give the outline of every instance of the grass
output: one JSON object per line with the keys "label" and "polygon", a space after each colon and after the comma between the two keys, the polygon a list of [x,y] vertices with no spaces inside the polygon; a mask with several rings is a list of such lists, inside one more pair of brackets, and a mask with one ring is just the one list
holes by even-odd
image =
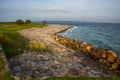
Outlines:
{"label": "grass", "polygon": [[5,62],[0,58],[0,70],[2,70],[5,66]]}
{"label": "grass", "polygon": [[4,70],[5,64],[5,63],[1,57],[2,57],[1,54],[1,49],[0,52],[0,80],[16,80],[12,77],[11,73],[7,72],[3,72],[2,70]]}
{"label": "grass", "polygon": [[5,67],[5,63],[1,57],[3,56],[1,56],[2,54],[1,49],[0,51],[0,71]]}
{"label": "grass", "polygon": [[31,41],[29,41],[29,46],[31,50],[39,51],[48,52],[50,51],[49,47],[43,42]]}
{"label": "grass", "polygon": [[27,47],[26,45],[28,44],[28,40],[22,36],[18,33],[16,31],[23,29],[35,27],[41,28],[43,26],[40,24],[36,24],[32,23],[34,24],[30,24],[18,25],[14,23],[16,22],[0,22],[0,39],[3,41],[2,44],[4,50],[6,55],[7,55],[8,58],[15,55],[20,53],[24,50],[28,48]]}
{"label": "grass", "polygon": [[15,80],[9,72],[5,72],[4,74],[0,75],[0,80]]}
{"label": "grass", "polygon": [[82,76],[80,77],[74,77],[76,78],[70,77],[60,77],[62,78],[58,77],[52,78],[48,78],[45,80],[120,80],[120,76],[108,77],[95,77],[97,78],[89,77]]}

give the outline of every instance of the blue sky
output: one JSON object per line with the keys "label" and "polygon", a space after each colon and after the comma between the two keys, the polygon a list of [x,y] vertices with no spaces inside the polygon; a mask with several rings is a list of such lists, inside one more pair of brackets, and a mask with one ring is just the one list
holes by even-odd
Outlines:
{"label": "blue sky", "polygon": [[24,19],[22,20],[29,19],[30,19],[34,21],[46,20],[57,21],[89,21],[106,22],[120,22],[120,0],[0,0],[0,21],[14,21],[18,19]]}

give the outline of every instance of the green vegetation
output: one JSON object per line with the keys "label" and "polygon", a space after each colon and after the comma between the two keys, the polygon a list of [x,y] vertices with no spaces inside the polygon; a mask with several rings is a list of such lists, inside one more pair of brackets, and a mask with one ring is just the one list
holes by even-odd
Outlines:
{"label": "green vegetation", "polygon": [[26,21],[25,19],[25,24],[31,24],[33,22],[31,20],[27,19]]}
{"label": "green vegetation", "polygon": [[97,78],[90,77],[86,77],[80,76],[82,77],[74,77],[76,78],[68,77],[60,77],[62,78],[58,77],[52,78],[48,78],[45,80],[120,80],[120,77],[119,76],[109,77],[95,77]]}
{"label": "green vegetation", "polygon": [[32,22],[32,21],[28,19],[26,21],[25,19],[25,23],[23,20],[19,19],[17,21],[16,19],[16,24],[19,25],[27,24],[31,24]]}
{"label": "green vegetation", "polygon": [[8,72],[4,72],[1,70],[4,70],[5,64],[5,63],[1,57],[2,57],[1,54],[1,50],[0,53],[0,80],[14,80],[14,79],[10,73]]}
{"label": "green vegetation", "polygon": [[29,41],[29,46],[31,50],[40,51],[47,52],[51,51],[50,50],[48,46],[45,46],[47,45],[43,42],[31,41]]}
{"label": "green vegetation", "polygon": [[5,63],[2,58],[2,51],[0,49],[0,72],[3,68],[4,70],[5,64]]}
{"label": "green vegetation", "polygon": [[1,38],[3,42],[2,43],[3,48],[7,56],[7,57],[11,57],[12,56],[20,53],[24,50],[28,48],[27,46],[28,44],[28,40],[22,36],[18,33],[16,31],[23,29],[35,27],[39,27],[39,28],[43,26],[40,24],[33,24],[35,23],[29,24],[18,25],[14,22],[0,22],[0,40]]}
{"label": "green vegetation", "polygon": [[4,74],[0,75],[0,80],[15,80],[9,72],[5,72]]}
{"label": "green vegetation", "polygon": [[6,25],[11,24],[15,24],[15,22],[0,22],[0,25],[4,25],[2,24]]}
{"label": "green vegetation", "polygon": [[37,80],[34,78],[28,78],[30,79],[26,79],[29,80]]}
{"label": "green vegetation", "polygon": [[16,22],[16,24],[21,25],[25,24],[24,23],[24,21],[20,19],[19,18]]}
{"label": "green vegetation", "polygon": [[4,63],[3,59],[0,58],[0,70],[2,70],[5,66],[5,61]]}

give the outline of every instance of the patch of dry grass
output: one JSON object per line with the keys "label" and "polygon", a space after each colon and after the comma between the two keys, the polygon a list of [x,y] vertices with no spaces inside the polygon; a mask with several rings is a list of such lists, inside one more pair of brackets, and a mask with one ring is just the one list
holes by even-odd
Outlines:
{"label": "patch of dry grass", "polygon": [[48,52],[50,51],[50,48],[43,42],[33,41],[29,41],[29,46],[31,50],[39,51]]}

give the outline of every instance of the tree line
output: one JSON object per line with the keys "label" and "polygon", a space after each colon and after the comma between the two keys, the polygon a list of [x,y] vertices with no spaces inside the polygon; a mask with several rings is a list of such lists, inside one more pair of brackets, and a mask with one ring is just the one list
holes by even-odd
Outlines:
{"label": "tree line", "polygon": [[27,24],[31,24],[32,22],[32,21],[28,19],[26,21],[25,19],[25,23],[23,20],[19,19],[17,21],[16,19],[16,24],[20,25]]}
{"label": "tree line", "polygon": [[[28,19],[24,21],[22,19],[18,19],[17,21],[16,19],[16,24],[19,25],[27,24],[31,24],[32,22],[32,21]],[[47,25],[47,20],[43,20],[42,23],[42,24],[45,28]]]}

